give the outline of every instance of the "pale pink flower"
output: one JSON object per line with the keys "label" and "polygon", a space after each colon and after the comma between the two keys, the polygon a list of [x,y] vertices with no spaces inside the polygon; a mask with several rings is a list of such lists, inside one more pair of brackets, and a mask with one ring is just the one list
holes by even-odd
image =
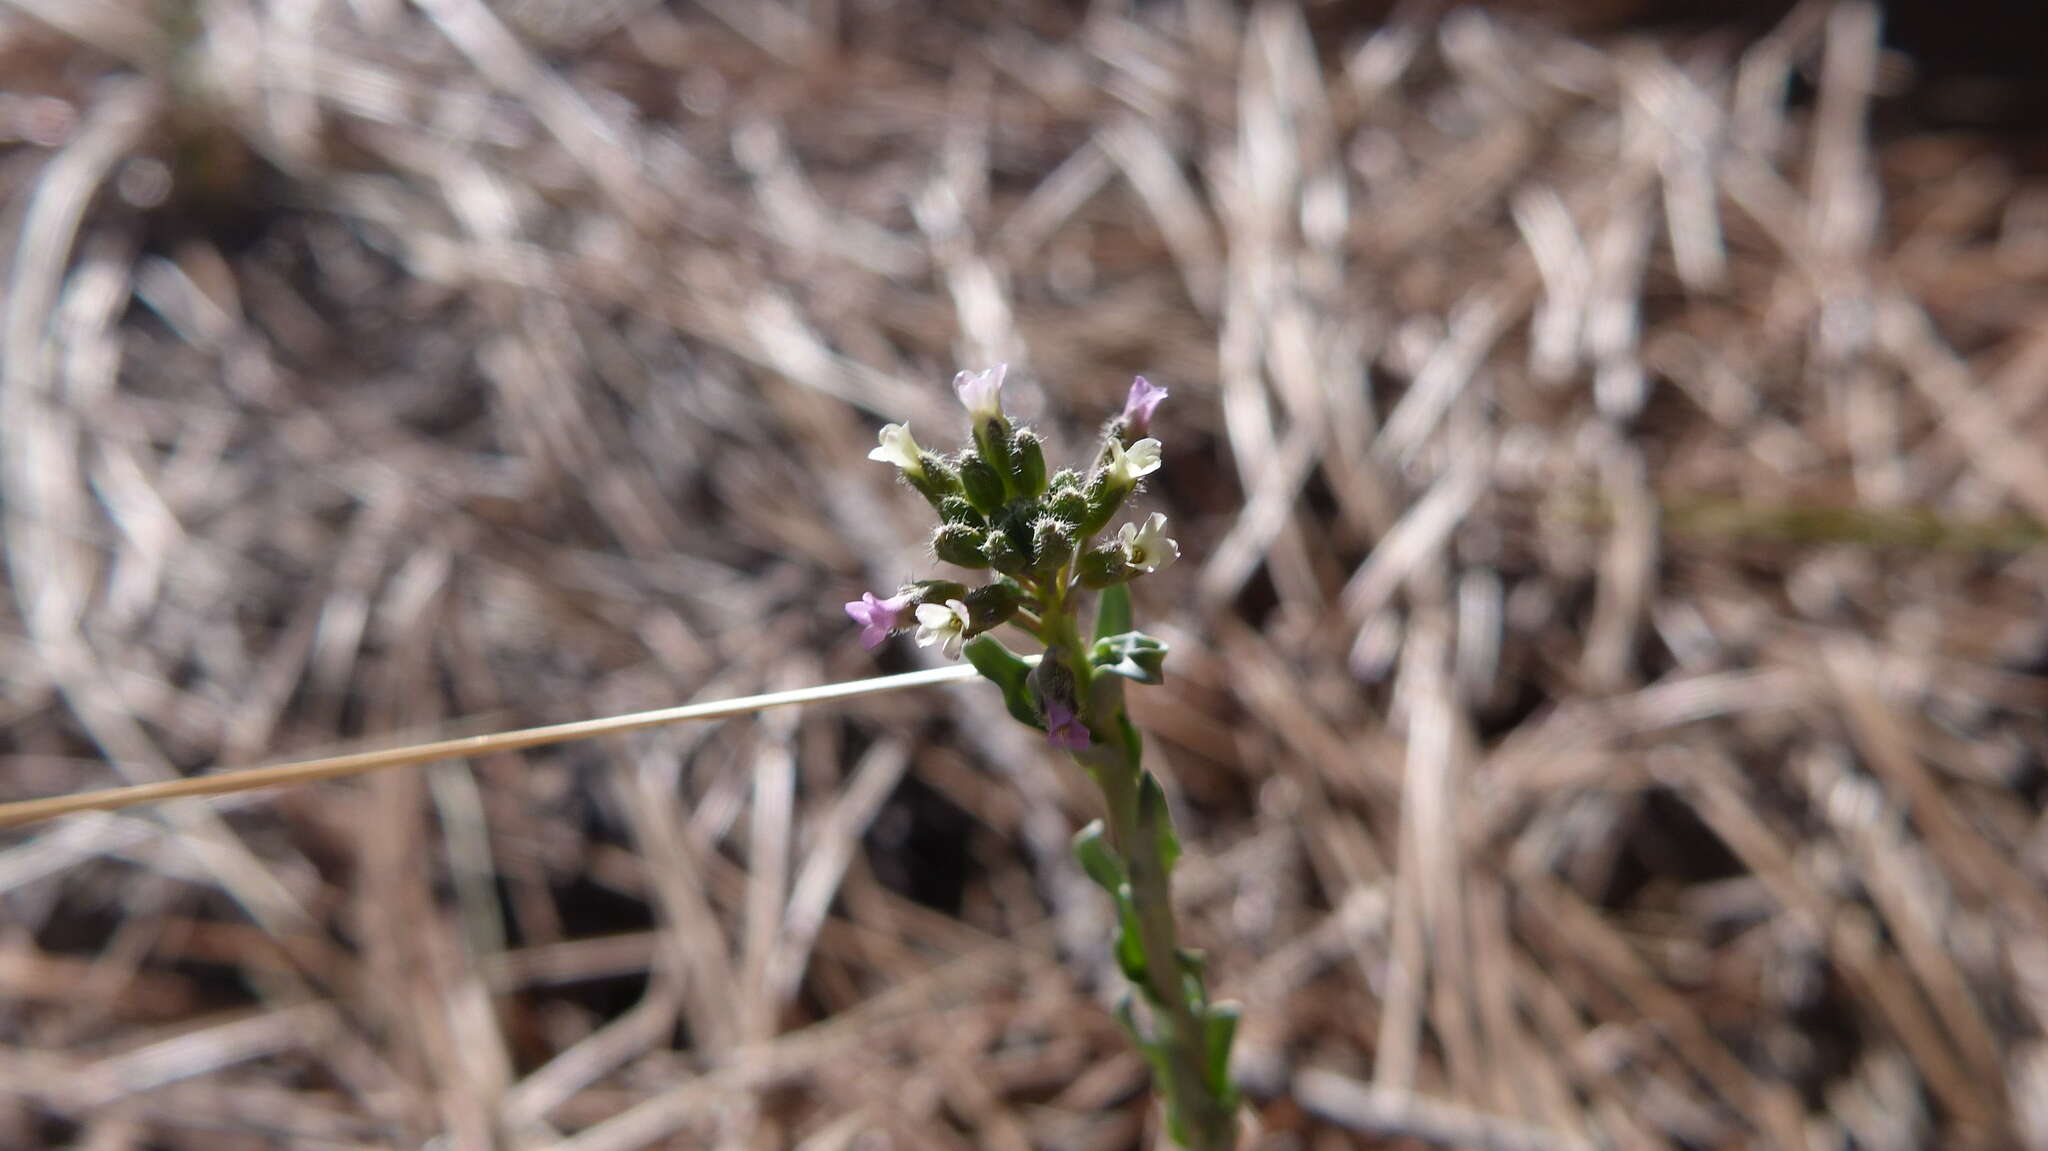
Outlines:
{"label": "pale pink flower", "polygon": [[1150,421],[1159,405],[1169,394],[1167,389],[1150,383],[1144,376],[1137,376],[1132,383],[1121,418],[1128,435],[1141,438],[1148,434]]}
{"label": "pale pink flower", "polygon": [[956,375],[953,386],[960,401],[967,411],[973,424],[977,427],[991,419],[1001,420],[1003,416],[1000,394],[1007,368],[1007,364],[1000,364],[979,373],[963,371]]}
{"label": "pale pink flower", "polygon": [[865,648],[873,649],[881,645],[893,631],[909,626],[913,618],[910,610],[912,598],[911,593],[903,593],[882,600],[870,592],[863,594],[861,600],[844,604],[845,611],[862,629],[861,639]]}

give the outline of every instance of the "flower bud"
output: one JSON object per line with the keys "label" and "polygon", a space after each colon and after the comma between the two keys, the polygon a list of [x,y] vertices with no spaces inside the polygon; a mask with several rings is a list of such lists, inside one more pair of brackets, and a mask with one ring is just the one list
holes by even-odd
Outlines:
{"label": "flower bud", "polygon": [[980,513],[961,495],[950,495],[938,502],[937,509],[942,522],[952,524],[956,523],[978,528],[983,527],[986,521],[984,516]]}
{"label": "flower bud", "polygon": [[1048,514],[1077,525],[1081,524],[1087,516],[1088,505],[1083,483],[1079,474],[1071,469],[1063,469],[1051,476],[1042,505]]}
{"label": "flower bud", "polygon": [[909,596],[912,607],[930,603],[942,603],[948,599],[962,599],[968,593],[965,585],[956,581],[929,579],[911,582],[899,588],[899,596]]}
{"label": "flower bud", "polygon": [[957,459],[957,470],[962,491],[973,508],[985,515],[992,514],[1003,506],[1005,499],[1005,490],[1002,478],[991,464],[972,448],[962,452]]}
{"label": "flower bud", "polygon": [[983,532],[969,525],[958,523],[945,523],[938,528],[932,539],[933,554],[942,561],[970,569],[987,568],[989,561],[981,547]]}
{"label": "flower bud", "polygon": [[1020,429],[1011,437],[1009,454],[1011,493],[1014,498],[1034,501],[1047,490],[1047,473],[1041,437],[1029,429]]}
{"label": "flower bud", "polygon": [[977,451],[998,477],[1004,492],[1003,500],[1010,498],[1017,486],[1016,471],[1011,445],[1011,430],[1007,419],[996,417],[978,423],[973,430],[973,437]]}
{"label": "flower bud", "polygon": [[952,466],[936,453],[922,452],[919,468],[901,473],[906,481],[936,507],[948,497],[960,491],[959,477]]}
{"label": "flower bud", "polygon": [[979,634],[1009,621],[1016,613],[1021,604],[1020,598],[1012,586],[1003,581],[975,589],[967,594],[964,601],[970,612],[969,635]]}
{"label": "flower bud", "polygon": [[1102,530],[1115,515],[1130,492],[1128,488],[1119,488],[1098,475],[1090,484],[1085,494],[1083,512],[1079,524],[1081,531],[1091,536]]}
{"label": "flower bud", "polygon": [[1125,582],[1138,573],[1128,565],[1120,548],[1111,547],[1093,549],[1083,554],[1077,566],[1079,576],[1083,585],[1093,590],[1098,590]]}
{"label": "flower bud", "polygon": [[1078,540],[1075,524],[1050,516],[1042,516],[1033,523],[1033,550],[1035,561],[1034,567],[1042,574],[1048,574],[1070,559]]}
{"label": "flower bud", "polygon": [[1015,576],[1023,574],[1030,566],[1030,552],[1025,548],[1019,547],[1009,531],[998,525],[992,525],[986,530],[983,552],[989,564],[1003,574]]}

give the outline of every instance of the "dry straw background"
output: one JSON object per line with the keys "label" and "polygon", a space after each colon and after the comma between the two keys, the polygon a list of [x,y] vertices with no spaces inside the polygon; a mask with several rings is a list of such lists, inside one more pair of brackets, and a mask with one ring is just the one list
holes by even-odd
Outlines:
{"label": "dry straw background", "polygon": [[[2006,139],[1916,119],[1911,61],[1884,49],[1873,4],[1803,3],[1751,29],[1632,25],[1569,33],[1512,11],[1401,9],[1380,23],[1315,4],[560,0],[10,0],[0,21],[4,298],[0,798],[21,798],[346,747],[548,722],[913,668],[924,652],[863,653],[837,604],[921,570],[921,506],[862,456],[885,417],[942,439],[953,369],[1009,360],[1014,404],[1075,451],[1137,370],[1169,385],[1167,468],[1145,502],[1172,513],[1189,559],[1147,586],[1140,607],[1177,646],[1170,683],[1141,702],[1191,846],[1180,889],[1193,935],[1248,1014],[1240,1061],[1263,1148],[2048,1148],[2048,631],[2043,631],[2048,472],[2048,191]],[[1111,1022],[1102,906],[1065,855],[1090,793],[972,686],[948,686],[290,790],[38,824],[0,839],[0,1148],[1135,1148],[1151,1138],[1140,1067]]]}

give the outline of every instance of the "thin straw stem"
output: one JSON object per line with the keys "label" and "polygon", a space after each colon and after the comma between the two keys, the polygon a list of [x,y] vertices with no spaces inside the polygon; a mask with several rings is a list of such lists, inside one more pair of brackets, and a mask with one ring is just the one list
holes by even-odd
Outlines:
{"label": "thin straw stem", "polygon": [[477,736],[449,739],[399,748],[355,753],[0,804],[0,829],[90,810],[109,810],[179,798],[221,794],[356,775],[388,768],[415,766],[437,761],[519,750],[691,721],[727,718],[777,708],[975,679],[976,669],[964,664],[918,671]]}

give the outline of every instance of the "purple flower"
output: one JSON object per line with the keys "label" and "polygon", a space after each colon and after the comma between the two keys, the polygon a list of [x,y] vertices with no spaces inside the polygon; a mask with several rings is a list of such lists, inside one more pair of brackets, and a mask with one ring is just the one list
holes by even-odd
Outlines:
{"label": "purple flower", "polygon": [[1132,383],[1121,418],[1130,436],[1134,438],[1143,438],[1148,434],[1150,421],[1159,404],[1168,396],[1168,389],[1150,383],[1144,376],[1137,376]]}
{"label": "purple flower", "polygon": [[1085,750],[1090,746],[1092,738],[1087,728],[1078,719],[1071,707],[1055,699],[1047,704],[1045,710],[1048,743],[1053,747],[1073,751]]}
{"label": "purple flower", "polygon": [[871,593],[863,593],[862,600],[845,603],[845,611],[862,629],[862,644],[869,649],[877,648],[895,630],[908,626],[911,621],[908,617],[913,597],[911,593],[902,593],[887,599],[879,599]]}

